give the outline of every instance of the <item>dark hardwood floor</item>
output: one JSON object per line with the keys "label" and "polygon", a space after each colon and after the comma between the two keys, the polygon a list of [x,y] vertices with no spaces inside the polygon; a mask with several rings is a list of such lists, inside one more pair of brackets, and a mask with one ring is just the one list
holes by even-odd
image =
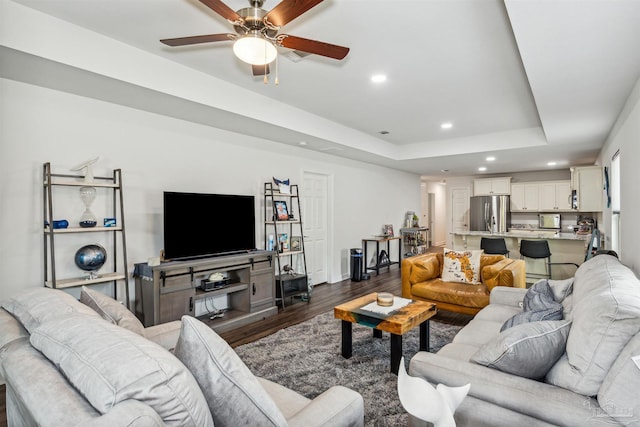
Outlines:
{"label": "dark hardwood floor", "polygon": [[[234,330],[219,334],[233,347],[252,342],[269,335],[279,330],[312,318],[324,312],[331,311],[333,307],[342,303],[373,292],[390,292],[396,295],[400,295],[401,289],[400,271],[398,266],[392,266],[389,271],[381,272],[379,276],[372,275],[369,280],[358,282],[347,280],[331,284],[322,284],[314,287],[311,299],[308,303],[297,299],[292,302],[288,299],[284,310],[280,307],[277,315],[265,319]],[[434,319],[448,323],[465,324],[473,317],[470,316],[446,312],[439,312]]]}
{"label": "dark hardwood floor", "polygon": [[[369,280],[358,282],[353,282],[349,279],[333,284],[324,284],[314,287],[310,301],[305,302],[298,299],[288,300],[284,310],[280,307],[277,315],[273,316],[234,330],[220,334],[232,347],[252,342],[269,335],[279,330],[312,318],[322,313],[332,310],[334,306],[355,298],[374,292],[389,292],[400,296],[401,288],[400,270],[398,266],[393,266],[381,272],[379,276],[372,274]],[[464,325],[471,320],[472,316],[441,311],[433,319],[441,322]],[[7,427],[5,395],[5,388],[3,384],[0,388],[0,427]],[[442,250],[436,247],[432,251]]]}

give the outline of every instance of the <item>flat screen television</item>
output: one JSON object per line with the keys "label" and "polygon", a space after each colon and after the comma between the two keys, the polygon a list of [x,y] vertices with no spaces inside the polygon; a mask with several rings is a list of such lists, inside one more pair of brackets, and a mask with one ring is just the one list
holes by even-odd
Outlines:
{"label": "flat screen television", "polygon": [[164,192],[164,258],[168,260],[179,260],[192,259],[251,251],[255,249],[255,196],[173,192]]}

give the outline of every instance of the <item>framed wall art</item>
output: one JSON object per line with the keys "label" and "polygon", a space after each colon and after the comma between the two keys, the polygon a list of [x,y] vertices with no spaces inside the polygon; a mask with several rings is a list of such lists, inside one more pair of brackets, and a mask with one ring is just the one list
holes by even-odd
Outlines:
{"label": "framed wall art", "polygon": [[302,250],[302,245],[301,236],[292,236],[290,239],[290,250],[293,251],[298,251]]}
{"label": "framed wall art", "polygon": [[289,237],[287,233],[280,233],[282,234],[278,234],[278,246],[279,252],[289,251]]}
{"label": "framed wall art", "polygon": [[286,201],[274,201],[275,210],[276,214],[276,220],[282,221],[283,220],[289,220],[289,216]]}

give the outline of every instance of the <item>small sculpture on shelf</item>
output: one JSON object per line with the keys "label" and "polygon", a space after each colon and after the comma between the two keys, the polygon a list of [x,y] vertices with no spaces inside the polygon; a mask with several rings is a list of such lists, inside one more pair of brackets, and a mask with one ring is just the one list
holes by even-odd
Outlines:
{"label": "small sculpture on shelf", "polygon": [[286,274],[295,275],[296,273],[292,266],[288,264],[286,265],[284,265],[282,269],[283,270],[283,274]]}
{"label": "small sculpture on shelf", "polygon": [[79,223],[80,227],[86,228],[95,227],[97,224],[97,218],[93,213],[90,208],[92,204],[96,197],[96,191],[95,187],[84,186],[80,188],[80,196],[82,200],[85,205],[85,210],[81,216]]}
{"label": "small sculpture on shelf", "polygon": [[87,279],[94,279],[99,277],[97,271],[105,264],[107,257],[106,250],[101,245],[95,244],[90,244],[79,248],[75,254],[74,259],[76,266],[87,273]]}
{"label": "small sculpture on shelf", "polygon": [[[80,219],[79,225],[84,228],[95,227],[97,224],[97,218],[90,209],[90,208],[96,197],[96,191],[95,187],[89,186],[84,186],[79,189],[81,199],[85,205],[85,210]],[[70,169],[74,171],[84,170],[84,183],[92,183],[94,180],[92,165],[97,161],[99,157],[94,158],[86,161]]]}
{"label": "small sculpture on shelf", "polygon": [[69,170],[75,171],[84,170],[84,183],[92,183],[94,180],[92,165],[98,161],[99,157],[95,157],[95,158],[85,161],[74,167]]}
{"label": "small sculpture on shelf", "polygon": [[285,194],[290,194],[290,179],[282,180],[273,177],[273,180],[276,185],[278,185],[279,191],[280,193]]}

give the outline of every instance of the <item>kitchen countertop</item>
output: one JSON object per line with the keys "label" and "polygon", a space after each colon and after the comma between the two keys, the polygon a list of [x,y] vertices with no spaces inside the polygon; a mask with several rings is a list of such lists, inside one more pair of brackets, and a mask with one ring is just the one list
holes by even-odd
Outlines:
{"label": "kitchen countertop", "polygon": [[591,234],[577,234],[570,232],[556,232],[552,230],[530,230],[522,229],[524,230],[510,231],[503,233],[492,233],[480,231],[456,232],[452,232],[451,235],[468,236],[494,237],[519,238],[542,238],[546,239],[569,240],[585,241],[590,238]]}

